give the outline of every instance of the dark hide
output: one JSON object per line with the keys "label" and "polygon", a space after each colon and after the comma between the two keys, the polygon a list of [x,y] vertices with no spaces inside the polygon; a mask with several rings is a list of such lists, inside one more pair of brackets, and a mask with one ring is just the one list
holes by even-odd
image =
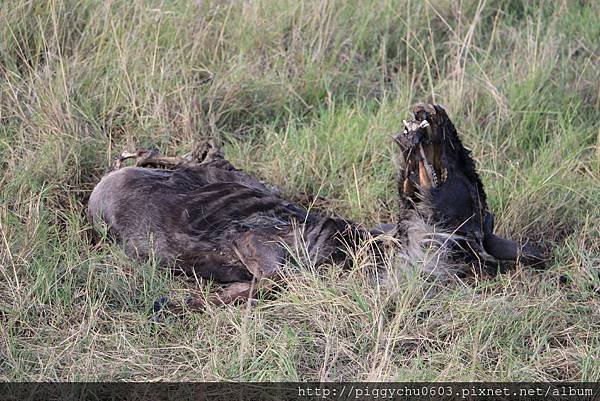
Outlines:
{"label": "dark hide", "polygon": [[253,277],[271,277],[282,263],[286,253],[285,247],[296,250],[305,242],[308,253],[307,262],[319,264],[329,257],[339,260],[344,253],[339,250],[366,235],[357,226],[342,219],[308,212],[303,208],[284,200],[257,180],[237,170],[215,167],[209,163],[191,165],[171,170],[136,167],[127,167],[111,172],[102,179],[90,196],[89,213],[97,224],[105,222],[114,236],[124,243],[128,253],[144,258],[153,255],[164,261],[176,261],[177,269],[220,282],[250,281]]}
{"label": "dark hide", "polygon": [[[153,256],[183,272],[223,283],[235,283],[217,301],[226,303],[252,294],[251,280],[279,277],[284,262],[293,251],[306,263],[318,265],[328,260],[339,262],[346,258],[345,250],[354,248],[370,234],[354,223],[306,209],[281,197],[277,190],[264,184],[256,178],[234,168],[218,151],[208,146],[195,157],[160,157],[156,151],[142,151],[124,156],[117,162],[117,169],[104,176],[91,195],[87,211],[96,225],[106,225],[110,233],[124,244],[128,254],[143,258]],[[451,238],[457,249],[488,263],[520,259],[532,264],[542,260],[536,252],[513,241],[500,238],[493,233],[493,216],[488,209],[484,190],[469,151],[464,148],[451,121],[440,106],[418,104],[415,108],[415,120],[405,123],[405,130],[395,137],[401,148],[399,176],[401,207],[398,224],[383,224],[370,232],[374,235],[391,234],[406,242],[407,253],[421,246],[420,237],[410,234],[421,226]],[[136,158],[138,166],[119,168],[124,158]]]}

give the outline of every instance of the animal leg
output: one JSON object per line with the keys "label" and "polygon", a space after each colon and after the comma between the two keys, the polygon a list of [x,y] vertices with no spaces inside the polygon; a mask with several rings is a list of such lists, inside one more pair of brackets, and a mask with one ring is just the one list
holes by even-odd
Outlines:
{"label": "animal leg", "polygon": [[[204,310],[208,304],[219,305],[237,304],[252,299],[259,290],[269,290],[275,281],[281,278],[280,269],[285,257],[285,249],[273,234],[266,230],[250,230],[243,234],[234,242],[233,249],[242,264],[251,274],[251,281],[233,282],[207,297],[199,296],[189,298],[186,302],[187,309],[199,311]],[[224,267],[212,269],[212,276],[222,279],[230,278],[231,274],[225,274],[220,272]],[[177,313],[183,311],[182,307],[168,301],[166,306],[170,311]],[[236,274],[241,273],[241,265],[232,272]],[[206,269],[202,269],[201,274],[206,275]]]}
{"label": "animal leg", "polygon": [[191,298],[186,301],[186,306],[190,309],[198,311],[200,310],[204,310],[208,304],[219,306],[241,303],[241,302],[248,301],[254,294],[253,284],[248,282],[241,282],[237,283],[233,283],[211,295],[206,299],[202,297]]}
{"label": "animal leg", "polygon": [[166,297],[162,297],[153,303],[153,316],[152,320],[156,321],[160,321],[159,314],[165,310],[174,315],[182,315],[186,310],[199,311],[204,311],[210,305],[221,306],[241,303],[250,300],[252,295],[254,294],[252,282],[236,282],[228,285],[206,296],[196,293],[195,295],[189,296],[182,302],[173,301]]}
{"label": "animal leg", "polygon": [[118,169],[123,166],[123,162],[129,159],[135,159],[135,166],[140,167],[161,167],[169,169],[173,169],[184,164],[189,163],[187,160],[178,156],[161,156],[157,149],[147,150],[149,149],[141,149],[135,152],[123,152],[117,159],[114,166],[114,169]]}
{"label": "animal leg", "polygon": [[229,283],[244,282],[252,280],[253,274],[248,270],[246,266],[235,259],[235,254],[228,250],[215,250],[211,251],[203,251],[196,255],[185,255],[181,257],[181,262],[174,267],[174,272],[184,274],[188,277],[200,277],[206,280],[212,280],[216,282],[224,284]]}
{"label": "animal leg", "polygon": [[234,243],[233,249],[242,264],[252,273],[253,277],[261,283],[262,280],[275,278],[280,273],[280,269],[285,260],[286,252],[276,228],[271,229],[256,229],[250,230],[241,235]]}
{"label": "animal leg", "polygon": [[239,276],[239,279],[246,279],[250,281],[239,281],[224,285],[220,290],[213,293],[207,297],[200,295],[194,296],[187,299],[184,306],[164,298],[155,302],[154,309],[155,314],[165,309],[175,314],[180,314],[186,309],[201,311],[206,309],[207,305],[225,305],[236,304],[253,299],[258,291],[267,291],[281,278],[280,268],[284,261],[286,253],[281,241],[272,229],[258,229],[246,231],[233,241],[233,250],[240,262],[240,266],[232,266],[219,265],[218,260],[210,257],[205,260],[196,260],[185,270],[189,275],[193,268],[197,275],[222,281],[228,281]]}
{"label": "animal leg", "polygon": [[225,159],[221,149],[216,145],[214,140],[211,139],[202,141],[189,153],[182,156],[164,156],[156,149],[140,149],[134,152],[124,151],[115,161],[113,165],[113,171],[122,168],[125,161],[129,159],[135,159],[135,167],[141,167],[175,169],[184,166],[209,165],[214,168],[231,171],[238,171],[229,161]]}

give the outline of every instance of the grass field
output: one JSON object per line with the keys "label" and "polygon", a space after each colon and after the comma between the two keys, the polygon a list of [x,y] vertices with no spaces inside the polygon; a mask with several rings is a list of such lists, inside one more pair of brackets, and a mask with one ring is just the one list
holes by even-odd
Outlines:
{"label": "grass field", "polygon": [[[599,2],[592,1],[312,1],[179,1],[5,0],[0,3],[0,374],[2,380],[582,380],[600,380],[600,246]],[[235,164],[282,188],[290,196],[302,192],[321,195],[324,209],[368,225],[395,219],[394,147],[389,134],[399,130],[417,100],[443,103],[476,158],[500,234],[536,243],[552,258],[546,271],[519,269],[498,277],[430,284],[410,274],[387,290],[374,285],[360,260],[351,270],[306,268],[290,279],[276,299],[261,301],[257,307],[221,307],[152,325],[148,319],[153,300],[189,285],[152,262],[130,260],[108,239],[93,246],[84,209],[91,190],[121,150],[154,145],[166,153],[185,153],[200,139],[211,134],[224,140],[226,156]]]}

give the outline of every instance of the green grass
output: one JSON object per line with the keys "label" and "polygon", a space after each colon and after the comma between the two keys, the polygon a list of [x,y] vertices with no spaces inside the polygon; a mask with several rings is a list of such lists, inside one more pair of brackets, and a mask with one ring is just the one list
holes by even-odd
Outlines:
{"label": "green grass", "polygon": [[[7,0],[0,3],[0,373],[2,380],[587,380],[600,380],[600,295],[600,235],[599,12],[598,2],[505,0],[481,2],[419,1],[261,1],[235,2],[182,0],[176,1]],[[464,283],[424,283],[421,277],[404,277],[389,290],[376,286],[360,256],[351,271],[306,269],[291,277],[276,299],[261,301],[257,307],[217,307],[158,325],[148,323],[148,311],[156,298],[190,286],[150,261],[129,260],[118,246],[104,239],[95,247],[89,242],[90,226],[83,213],[91,189],[121,150],[154,145],[166,153],[184,153],[207,134],[222,138],[228,159],[283,189],[289,197],[301,192],[322,195],[325,209],[369,225],[395,219],[394,148],[389,135],[400,129],[415,101],[442,102],[475,155],[501,235],[536,242],[553,258],[543,273],[520,269],[494,279],[475,278]]]}

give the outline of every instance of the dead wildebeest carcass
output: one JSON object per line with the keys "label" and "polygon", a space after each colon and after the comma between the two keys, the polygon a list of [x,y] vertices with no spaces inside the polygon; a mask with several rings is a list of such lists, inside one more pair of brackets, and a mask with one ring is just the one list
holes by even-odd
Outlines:
{"label": "dead wildebeest carcass", "polygon": [[[187,158],[161,156],[155,151],[142,151],[122,155],[113,171],[104,176],[94,189],[89,201],[88,212],[96,226],[105,224],[110,234],[123,244],[128,255],[144,258],[154,255],[180,272],[222,283],[224,289],[210,298],[211,303],[228,303],[252,297],[257,283],[285,275],[286,260],[292,250],[303,249],[305,258],[316,266],[327,261],[342,262],[350,249],[357,247],[367,236],[393,232],[408,258],[426,262],[421,264],[427,273],[436,276],[465,273],[469,262],[475,261],[478,266],[492,266],[493,273],[505,262],[541,263],[541,257],[531,248],[493,234],[493,215],[488,211],[484,190],[469,153],[462,145],[454,127],[443,109],[438,105],[418,104],[415,108],[415,120],[404,122],[405,128],[394,138],[400,146],[398,183],[400,198],[400,211],[397,224],[386,224],[369,232],[357,224],[338,217],[330,217],[283,199],[277,191],[250,175],[233,167],[213,145]],[[125,158],[136,158],[136,167],[120,167]],[[189,301],[190,308],[200,308],[205,304],[201,298]]]}

